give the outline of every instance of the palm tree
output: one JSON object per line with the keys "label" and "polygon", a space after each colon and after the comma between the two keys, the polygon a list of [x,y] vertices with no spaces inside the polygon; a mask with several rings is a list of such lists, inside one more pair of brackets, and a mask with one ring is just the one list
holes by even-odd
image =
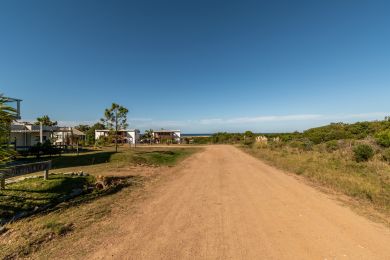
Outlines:
{"label": "palm tree", "polygon": [[38,120],[33,124],[37,125],[41,125],[39,124],[42,123],[42,125],[49,126],[57,126],[58,122],[56,121],[52,121],[48,115],[43,115],[45,116],[39,117],[35,120]]}
{"label": "palm tree", "polygon": [[3,123],[3,121],[7,121],[11,122],[14,120],[16,112],[18,112],[14,108],[7,105],[8,101],[9,101],[8,98],[4,97],[3,94],[0,94],[0,119]]}
{"label": "palm tree", "polygon": [[8,101],[8,99],[1,94],[0,95],[0,164],[5,162],[9,160],[14,154],[9,148],[8,144],[9,140],[10,130],[11,123],[15,120],[16,111],[17,110],[7,105]]}

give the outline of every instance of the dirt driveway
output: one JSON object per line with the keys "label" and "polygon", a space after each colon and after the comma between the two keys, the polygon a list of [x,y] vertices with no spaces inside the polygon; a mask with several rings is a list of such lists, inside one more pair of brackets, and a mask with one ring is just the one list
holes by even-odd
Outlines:
{"label": "dirt driveway", "polygon": [[246,154],[233,146],[209,146],[203,151],[191,157],[178,166],[174,175],[138,206],[136,213],[128,216],[122,215],[113,220],[120,229],[114,236],[102,237],[98,246],[85,258],[144,259],[390,259],[390,234],[388,229],[381,225],[373,223],[337,203],[326,195]]}

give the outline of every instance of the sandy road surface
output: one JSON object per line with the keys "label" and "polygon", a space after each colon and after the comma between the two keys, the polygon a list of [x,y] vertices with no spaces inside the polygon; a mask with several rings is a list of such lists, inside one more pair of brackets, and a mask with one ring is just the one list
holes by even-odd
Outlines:
{"label": "sandy road surface", "polygon": [[87,256],[93,258],[136,259],[390,259],[390,234],[388,229],[357,215],[345,207],[339,205],[325,195],[289,176],[269,166],[231,146],[211,146],[187,160],[181,167],[176,177],[160,186],[156,193],[143,203],[139,211],[135,215],[121,218],[122,234],[103,241],[98,250]]}

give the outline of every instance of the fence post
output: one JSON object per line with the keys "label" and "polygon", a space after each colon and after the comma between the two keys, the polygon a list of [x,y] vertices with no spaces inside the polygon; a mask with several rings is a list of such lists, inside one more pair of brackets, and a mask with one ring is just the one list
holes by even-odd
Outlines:
{"label": "fence post", "polygon": [[51,167],[51,161],[48,161],[48,165],[47,163],[46,168],[44,171],[44,180],[48,180],[49,176],[49,170]]}
{"label": "fence post", "polygon": [[49,171],[50,170],[46,169],[44,171],[44,180],[47,180],[49,176]]}

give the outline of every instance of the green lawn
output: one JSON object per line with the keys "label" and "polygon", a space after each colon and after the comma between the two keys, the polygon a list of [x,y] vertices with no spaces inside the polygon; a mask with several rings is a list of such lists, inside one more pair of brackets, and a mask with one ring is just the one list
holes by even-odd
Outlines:
{"label": "green lawn", "polygon": [[178,161],[190,155],[194,152],[194,149],[186,148],[181,148],[177,149],[165,150],[143,151],[138,151],[133,154],[132,159],[133,159],[135,163],[141,164],[156,165],[163,165],[170,166],[174,165]]}
{"label": "green lawn", "polygon": [[74,189],[81,189],[85,190],[89,184],[90,184],[94,181],[94,177],[90,176],[77,176],[55,175],[50,175],[49,180],[43,180],[43,178],[31,178],[15,183],[7,185],[5,190],[0,190],[0,220],[11,217],[20,212],[34,210],[35,207],[39,207],[50,203],[55,204],[59,202],[63,196],[69,195]]}
{"label": "green lawn", "polygon": [[144,147],[140,147],[135,149],[130,149],[122,148],[116,153],[111,150],[94,151],[77,154],[65,154],[51,158],[47,157],[42,157],[39,159],[32,157],[25,158],[21,157],[18,161],[27,163],[32,162],[48,160],[52,160],[52,168],[67,171],[80,170],[84,170],[90,173],[94,173],[107,168],[118,168],[133,165],[137,165],[170,166],[174,165],[183,159],[197,151],[197,148],[188,148],[168,147],[164,148]]}
{"label": "green lawn", "polygon": [[[75,171],[83,171],[94,175],[98,175],[103,172],[111,172],[115,177],[115,170],[128,166],[135,165],[164,166],[171,166],[195,152],[197,148],[158,148],[142,147],[135,149],[123,149],[116,153],[112,151],[96,151],[83,153],[79,155],[73,154],[66,154],[58,157],[37,159],[32,157],[28,158],[22,158],[23,162],[33,162],[51,159],[52,161],[53,172],[61,173]],[[60,198],[69,194],[75,189],[86,189],[89,183],[94,181],[94,176],[73,176],[60,174],[50,175],[49,180],[45,181],[41,178],[31,178],[15,183],[6,185],[6,190],[0,190],[0,220],[9,218],[20,212],[33,210],[34,208],[49,204],[57,204]],[[127,176],[134,179],[137,176]],[[131,182],[123,181],[129,184]]]}

